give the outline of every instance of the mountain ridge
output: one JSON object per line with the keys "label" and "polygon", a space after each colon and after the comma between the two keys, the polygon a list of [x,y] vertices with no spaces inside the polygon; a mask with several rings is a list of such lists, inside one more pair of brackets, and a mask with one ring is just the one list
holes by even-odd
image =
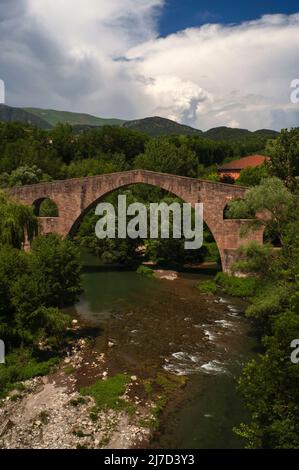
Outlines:
{"label": "mountain ridge", "polygon": [[255,131],[250,131],[246,129],[232,128],[222,126],[213,128],[206,131],[199,130],[187,125],[181,124],[175,121],[157,116],[127,121],[114,118],[103,118],[84,113],[79,113],[39,108],[19,108],[1,104],[0,107],[0,121],[5,122],[17,121],[25,124],[34,125],[43,129],[51,129],[60,122],[71,124],[74,128],[75,132],[80,132],[88,128],[101,127],[107,125],[125,128],[142,132],[152,137],[156,137],[166,135],[196,135],[210,140],[219,141],[237,141],[248,137],[275,138],[278,132],[268,129],[262,129]]}

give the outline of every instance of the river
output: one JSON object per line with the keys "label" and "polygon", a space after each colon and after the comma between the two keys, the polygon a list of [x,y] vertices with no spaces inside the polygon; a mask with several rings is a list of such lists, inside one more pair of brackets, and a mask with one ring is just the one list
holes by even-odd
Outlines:
{"label": "river", "polygon": [[245,306],[244,302],[222,295],[201,294],[195,287],[200,279],[209,279],[209,276],[201,273],[181,273],[177,280],[150,279],[125,270],[111,270],[100,267],[96,258],[85,255],[82,277],[84,292],[76,307],[78,317],[96,328],[95,348],[100,351],[106,350],[109,367],[109,376],[122,371],[145,379],[153,377],[160,371],[188,377],[187,385],[175,395],[162,414],[159,428],[155,433],[150,444],[152,448],[211,448],[242,448],[244,443],[233,434],[232,428],[247,419],[246,412],[235,389],[236,380],[244,363],[255,354],[256,342],[249,323],[244,317],[243,313]]}

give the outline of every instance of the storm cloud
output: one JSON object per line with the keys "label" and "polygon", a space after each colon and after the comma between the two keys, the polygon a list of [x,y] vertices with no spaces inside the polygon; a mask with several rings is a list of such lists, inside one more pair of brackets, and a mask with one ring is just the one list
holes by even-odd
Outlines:
{"label": "storm cloud", "polygon": [[254,21],[236,25],[209,24],[198,28],[192,28],[161,38],[158,33],[158,20],[164,0],[65,0],[58,2],[47,0],[0,0],[0,78],[6,82],[6,102],[14,106],[33,106],[85,112],[105,117],[116,117],[131,119],[154,115],[164,116],[202,129],[222,125],[255,129],[264,127],[280,129],[287,126],[298,125],[299,106],[290,102],[290,85],[292,80],[299,77],[298,45],[295,40],[299,35],[299,15],[268,15]]}

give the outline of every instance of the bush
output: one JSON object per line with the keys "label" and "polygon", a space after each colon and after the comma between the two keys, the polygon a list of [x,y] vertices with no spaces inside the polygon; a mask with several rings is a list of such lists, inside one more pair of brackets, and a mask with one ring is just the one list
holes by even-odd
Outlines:
{"label": "bush", "polygon": [[14,352],[7,355],[5,366],[0,367],[0,397],[5,396],[9,390],[16,387],[16,383],[28,379],[39,376],[46,375],[50,372],[51,368],[59,362],[59,358],[54,356],[49,358],[44,359],[32,356],[32,351],[28,349],[19,349]]}
{"label": "bush", "polygon": [[126,387],[130,380],[128,376],[124,374],[118,374],[113,377],[106,380],[98,380],[92,385],[88,387],[81,389],[81,395],[85,396],[89,396],[93,397],[96,403],[96,407],[93,412],[97,412],[105,409],[128,410],[132,405],[120,398],[124,394]]}
{"label": "bush", "polygon": [[149,278],[153,278],[154,276],[154,271],[148,267],[143,265],[140,265],[137,270],[136,273],[145,276]]}
{"label": "bush", "polygon": [[197,287],[200,292],[205,293],[210,293],[215,294],[217,289],[217,286],[215,281],[211,280],[206,280],[208,281],[203,281],[198,284]]}
{"label": "bush", "polygon": [[258,280],[253,277],[239,277],[231,276],[225,273],[219,272],[215,279],[216,283],[224,289],[227,294],[237,297],[253,297],[257,290],[258,284]]}

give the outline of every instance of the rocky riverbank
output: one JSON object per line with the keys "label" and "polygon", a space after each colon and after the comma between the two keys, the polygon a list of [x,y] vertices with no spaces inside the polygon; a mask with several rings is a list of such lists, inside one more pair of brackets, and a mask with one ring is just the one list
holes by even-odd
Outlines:
{"label": "rocky riverbank", "polygon": [[0,402],[0,448],[7,449],[25,449],[102,448],[129,448],[140,446],[142,442],[148,441],[150,434],[150,429],[139,423],[146,420],[151,413],[152,403],[142,403],[134,393],[131,399],[132,392],[138,384],[138,377],[129,377],[125,392],[121,399],[126,400],[134,406],[134,415],[130,415],[126,412],[108,408],[100,411],[96,417],[92,411],[96,405],[94,397],[80,395],[78,382],[83,369],[90,373],[89,380],[108,380],[108,374],[105,362],[105,355],[90,351],[84,339],[80,339],[73,347],[71,353],[62,362],[58,368],[46,377],[35,378],[25,382]]}

